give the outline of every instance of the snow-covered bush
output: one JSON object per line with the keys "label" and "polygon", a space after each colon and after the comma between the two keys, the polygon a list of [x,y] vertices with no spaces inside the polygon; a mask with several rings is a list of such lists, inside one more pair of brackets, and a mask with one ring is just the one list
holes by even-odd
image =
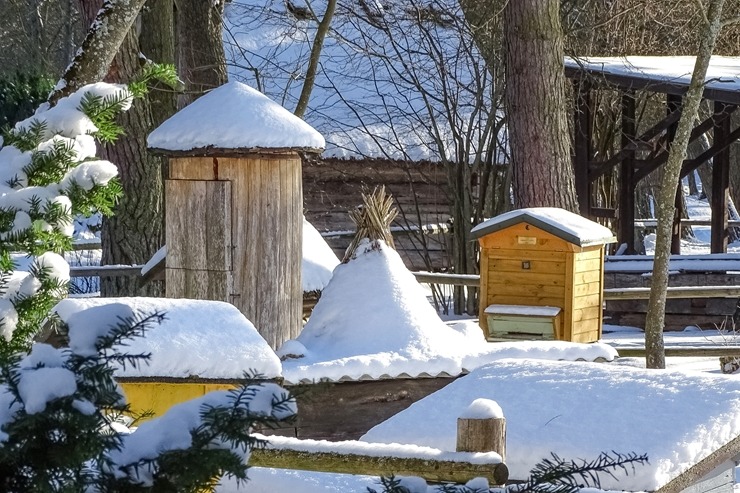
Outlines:
{"label": "snow-covered bush", "polygon": [[35,344],[27,355],[18,354],[0,361],[0,492],[196,492],[210,486],[223,474],[245,480],[249,451],[262,444],[248,433],[252,425],[271,426],[296,414],[295,401],[279,385],[252,380],[233,391],[213,392],[201,398],[175,406],[163,416],[143,423],[132,434],[116,419],[129,409],[113,376],[113,362],[136,365],[147,359],[146,355],[122,353],[121,349],[130,338],[139,336],[163,318],[162,313],[136,318],[128,305],[114,304],[89,309],[79,314],[88,324],[76,324],[69,328],[70,348],[57,349],[45,344]]}

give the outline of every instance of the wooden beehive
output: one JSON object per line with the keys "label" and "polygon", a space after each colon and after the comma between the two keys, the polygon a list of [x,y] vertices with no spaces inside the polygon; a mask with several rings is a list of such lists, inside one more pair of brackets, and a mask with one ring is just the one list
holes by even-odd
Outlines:
{"label": "wooden beehive", "polygon": [[232,82],[216,89],[185,108],[161,125],[149,138],[149,147],[170,157],[168,175],[165,183],[166,235],[166,293],[168,297],[227,301],[236,306],[255,326],[269,344],[275,349],[286,340],[297,337],[301,329],[303,304],[301,278],[303,208],[300,152],[320,152],[325,140],[314,129],[257,91],[240,83]]}
{"label": "wooden beehive", "polygon": [[[537,331],[538,323],[552,328],[551,338],[577,342],[593,342],[601,337],[602,319],[604,245],[615,240],[610,230],[598,224],[562,209],[548,208],[533,208],[512,211],[489,220],[477,226],[472,233],[480,242],[480,325],[487,337],[491,338],[491,327],[514,337],[530,337]],[[552,307],[551,316],[545,317],[536,310],[527,310],[527,307]],[[523,320],[527,330],[517,331],[517,322]]]}

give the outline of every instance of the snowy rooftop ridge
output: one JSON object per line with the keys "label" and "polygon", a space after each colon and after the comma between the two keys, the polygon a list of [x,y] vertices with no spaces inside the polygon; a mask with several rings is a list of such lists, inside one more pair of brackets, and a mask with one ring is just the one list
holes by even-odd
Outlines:
{"label": "snowy rooftop ridge", "polygon": [[292,149],[320,153],[326,145],[322,135],[302,120],[257,90],[238,82],[229,82],[206,94],[168,119],[150,134],[147,141],[148,147],[156,150],[181,152],[197,155],[210,155],[222,151],[238,151],[283,150]]}
{"label": "snowy rooftop ridge", "polygon": [[[565,58],[566,69],[578,69],[582,68],[594,74],[628,77],[647,81],[660,82],[677,86],[688,86],[693,73],[696,58],[692,56],[627,56],[625,57],[601,57]],[[705,80],[705,90],[740,91],[740,57],[712,56],[710,61]]]}
{"label": "snowy rooftop ridge", "polygon": [[599,224],[572,212],[560,208],[542,207],[526,208],[510,211],[487,220],[474,227],[471,231],[473,237],[478,238],[493,233],[522,222],[526,222],[571,243],[582,247],[600,244],[612,243],[616,241],[615,237],[611,230]]}

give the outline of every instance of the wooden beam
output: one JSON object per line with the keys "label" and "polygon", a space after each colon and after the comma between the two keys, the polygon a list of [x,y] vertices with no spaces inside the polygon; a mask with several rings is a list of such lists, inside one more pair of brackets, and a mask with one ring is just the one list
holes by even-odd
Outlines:
{"label": "wooden beam", "polygon": [[635,218],[635,202],[634,197],[636,182],[634,178],[635,166],[635,150],[628,147],[634,139],[636,129],[635,114],[635,97],[633,91],[622,96],[621,117],[621,144],[624,151],[624,155],[621,165],[619,181],[619,204],[618,243],[627,245],[626,254],[634,254],[635,234],[634,222]]}
{"label": "wooden beam", "polygon": [[735,109],[730,110],[726,104],[719,102],[714,103],[714,114],[717,122],[714,128],[714,146],[722,149],[713,157],[712,178],[711,219],[712,223],[711,230],[711,253],[726,253],[729,235],[728,220],[729,179],[730,157],[729,145],[733,142],[730,137],[731,131],[731,120],[728,115]]}
{"label": "wooden beam", "polygon": [[[640,74],[632,75],[620,73],[611,73],[595,68],[574,67],[566,65],[565,70],[566,77],[572,79],[585,79],[603,89],[609,89],[644,90],[648,92],[670,94],[680,97],[685,94],[689,83],[678,80],[669,80],[657,77],[652,77],[648,74]],[[740,92],[730,88],[704,87],[703,97],[708,100],[715,101],[720,101],[732,104],[740,104]]]}
{"label": "wooden beam", "polygon": [[718,145],[714,145],[704,152],[692,160],[687,160],[683,163],[681,173],[682,177],[693,171],[705,162],[710,160],[719,153],[730,146],[732,143],[740,138],[740,126],[728,134],[727,142]]}
{"label": "wooden beam", "polygon": [[[432,482],[447,482],[464,483],[476,477],[486,477],[492,485],[504,485],[508,479],[508,469],[504,463],[475,463],[446,460],[437,460],[421,458],[405,458],[386,456],[373,456],[348,453],[297,450],[280,446],[280,448],[252,449],[250,457],[250,466],[265,467],[346,474],[358,474],[376,476],[417,476]],[[379,448],[383,444],[372,444]],[[267,436],[268,442],[273,437]],[[461,456],[466,453],[455,453]]]}
{"label": "wooden beam", "polygon": [[590,84],[578,80],[574,82],[575,105],[574,116],[574,160],[575,182],[580,214],[586,217],[590,216],[590,189],[589,166],[592,154],[591,129],[591,111]]}
{"label": "wooden beam", "polygon": [[[700,346],[694,347],[665,347],[665,356],[670,357],[716,357],[725,356],[740,357],[740,346],[728,346],[723,345],[719,346],[710,346],[704,347]],[[639,347],[621,348],[617,347],[616,349],[620,357],[645,357],[645,347]]]}
{"label": "wooden beam", "polygon": [[613,156],[607,160],[602,162],[592,162],[590,166],[590,179],[594,180],[608,172],[612,168],[620,163],[625,156],[631,151],[634,151],[645,145],[649,144],[652,140],[661,135],[672,125],[678,121],[681,113],[680,111],[668,115],[662,120],[639,136],[635,138]]}
{"label": "wooden beam", "polygon": [[[668,158],[668,151],[663,151],[658,155],[650,159],[637,162],[641,163],[636,172],[636,180],[638,181],[654,171],[664,164]],[[693,159],[684,161],[681,172],[681,177],[684,177],[699,166],[710,159],[718,152],[718,148],[712,147]],[[691,133],[690,142],[692,142],[708,131],[713,129],[716,124],[715,117],[713,115],[694,128]],[[730,114],[737,109],[737,106],[727,106],[732,109],[721,118],[729,118]],[[736,140],[740,137],[740,133],[733,132],[732,137],[732,141]]]}
{"label": "wooden beam", "polygon": [[[666,294],[667,299],[711,298],[740,298],[740,286],[686,286],[674,287],[668,286]],[[608,288],[604,290],[604,299],[610,301],[649,299],[650,292],[650,288]]]}

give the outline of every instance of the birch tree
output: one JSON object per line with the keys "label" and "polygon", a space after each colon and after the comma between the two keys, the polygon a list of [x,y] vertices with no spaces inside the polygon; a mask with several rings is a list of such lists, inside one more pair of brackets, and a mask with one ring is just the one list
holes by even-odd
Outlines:
{"label": "birch tree", "polygon": [[702,33],[700,37],[694,70],[689,87],[682,100],[682,112],[674,140],[670,144],[668,161],[664,167],[662,185],[658,195],[656,241],[651,289],[646,320],[645,332],[646,366],[650,368],[665,368],[665,351],[663,335],[670,254],[671,238],[673,219],[676,212],[675,201],[675,192],[679,183],[681,167],[685,159],[693,125],[697,117],[702,97],[707,69],[713,52],[717,37],[722,27],[722,12],[725,0],[711,0],[706,8],[700,0],[695,0],[702,13]]}

